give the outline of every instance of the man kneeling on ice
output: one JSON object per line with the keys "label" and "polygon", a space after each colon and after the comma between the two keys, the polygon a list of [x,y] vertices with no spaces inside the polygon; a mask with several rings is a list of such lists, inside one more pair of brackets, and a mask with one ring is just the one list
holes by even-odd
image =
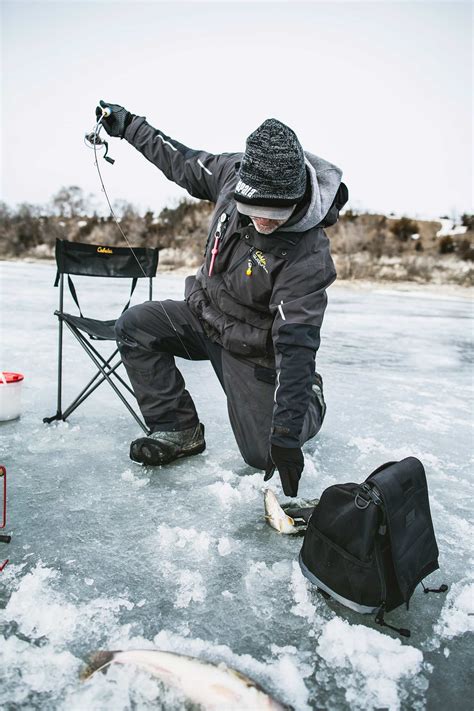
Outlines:
{"label": "man kneeling on ice", "polygon": [[213,154],[189,148],[172,139],[123,107],[101,101],[95,112],[99,118],[106,107],[111,113],[101,121],[109,135],[126,139],[171,180],[187,190],[192,196],[215,203],[203,265],[194,277],[186,278],[185,301],[145,302],[126,311],[116,323],[117,343],[150,435],[131,442],[130,458],[145,465],[161,465],[205,450],[204,429],[173,356],[196,360],[210,360],[227,397],[230,422],[241,453],[247,464],[266,471],[266,480],[277,468],[286,496],[296,496],[304,462],[301,446],[318,433],[326,413],[321,376],[315,372],[315,358],[320,342],[320,330],[327,301],[326,288],[337,278],[324,227],[335,223],[348,195],[339,168],[312,154],[304,152],[293,130],[274,118],[268,119],[248,137],[244,153]]}

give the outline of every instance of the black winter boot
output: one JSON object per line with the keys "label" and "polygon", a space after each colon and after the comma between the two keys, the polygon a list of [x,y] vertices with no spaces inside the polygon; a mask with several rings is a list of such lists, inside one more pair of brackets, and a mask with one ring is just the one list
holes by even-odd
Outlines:
{"label": "black winter boot", "polygon": [[204,426],[200,422],[197,426],[181,431],[176,431],[154,432],[147,437],[140,438],[132,442],[130,448],[130,457],[133,461],[147,465],[155,466],[167,464],[176,459],[201,453],[205,450],[206,446],[204,435]]}

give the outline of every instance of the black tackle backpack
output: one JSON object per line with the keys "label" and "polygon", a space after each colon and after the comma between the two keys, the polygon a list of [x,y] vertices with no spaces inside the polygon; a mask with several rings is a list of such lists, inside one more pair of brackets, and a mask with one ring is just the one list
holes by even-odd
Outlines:
{"label": "black tackle backpack", "polygon": [[[384,621],[384,614],[405,603],[407,607],[416,586],[428,575],[438,568],[438,551],[430,511],[426,478],[423,464],[413,456],[397,462],[389,462],[379,467],[361,484],[350,483],[331,486],[325,490],[309,521],[299,559],[302,572],[325,596],[329,596],[357,612],[376,613],[376,623],[390,627],[406,637],[410,636],[409,630],[395,628]],[[442,585],[438,590],[423,589],[427,592],[446,592],[448,586]]]}

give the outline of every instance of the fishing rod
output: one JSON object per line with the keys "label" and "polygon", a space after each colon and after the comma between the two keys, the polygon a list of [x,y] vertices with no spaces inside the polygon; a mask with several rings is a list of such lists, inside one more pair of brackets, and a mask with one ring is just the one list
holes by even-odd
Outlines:
{"label": "fishing rod", "polygon": [[[97,170],[102,190],[106,198],[111,215],[115,223],[139,267],[144,277],[148,278],[133,248],[123,230],[115,214],[106,189],[99,166],[98,159],[97,147],[105,146],[105,151],[104,158],[109,164],[114,164],[115,160],[108,156],[108,142],[102,139],[99,134],[102,127],[103,119],[110,117],[112,112],[109,107],[101,107],[101,114],[98,118],[95,127],[90,133],[85,134],[84,140],[86,145],[94,150],[95,166]],[[173,322],[161,301],[158,301],[164,313],[189,359],[193,360],[189,352]]]}

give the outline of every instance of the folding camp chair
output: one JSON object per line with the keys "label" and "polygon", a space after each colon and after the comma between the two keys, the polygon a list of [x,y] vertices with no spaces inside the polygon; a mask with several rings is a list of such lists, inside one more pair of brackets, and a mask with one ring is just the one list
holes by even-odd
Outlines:
{"label": "folding camp chair", "polygon": [[[119,351],[116,346],[111,355],[105,358],[90,341],[115,341],[115,320],[99,320],[83,317],[76,290],[70,275],[97,277],[128,278],[132,279],[129,299],[122,312],[128,308],[138,279],[146,277],[149,279],[149,299],[152,300],[152,279],[156,274],[159,252],[158,248],[132,248],[77,243],[56,239],[56,255],[57,271],[55,286],[59,286],[59,309],[54,312],[58,319],[59,332],[58,343],[58,375],[57,412],[53,417],[44,417],[43,422],[50,423],[55,420],[65,420],[106,380],[145,433],[149,433],[148,428],[132,407],[116,383],[120,383],[133,397],[133,390],[120,376],[117,371],[122,362],[118,355],[118,362],[113,363]],[[63,323],[67,326],[97,368],[96,373],[66,409],[62,410],[62,383]],[[64,312],[64,276],[67,276],[70,293],[79,311],[79,317]]]}

